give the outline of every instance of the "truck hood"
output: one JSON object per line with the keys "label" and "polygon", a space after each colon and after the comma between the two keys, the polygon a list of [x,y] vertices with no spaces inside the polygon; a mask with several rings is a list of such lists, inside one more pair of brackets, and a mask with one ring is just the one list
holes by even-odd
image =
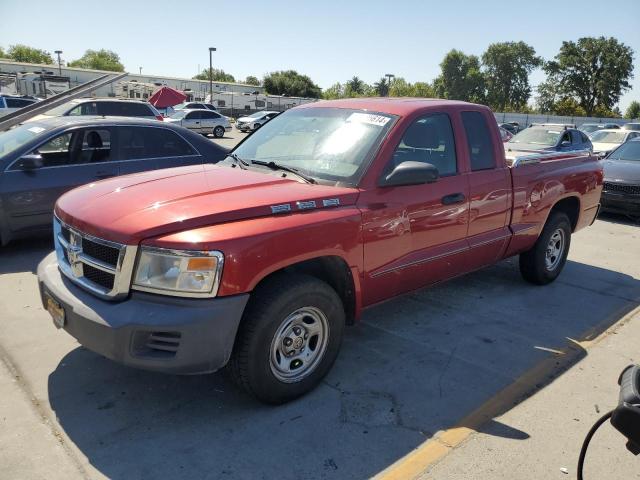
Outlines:
{"label": "truck hood", "polygon": [[[290,177],[284,178],[273,174],[209,164],[160,170],[118,177],[82,186],[63,195],[56,204],[55,213],[64,222],[83,232],[101,238],[125,244],[136,244],[147,238],[184,231],[220,223],[267,216],[298,213],[303,214],[314,208],[332,208],[337,203],[341,206],[354,204],[358,194],[358,189],[302,183]],[[291,212],[274,213],[272,207],[288,205]],[[301,208],[298,202],[313,201],[316,206],[306,205],[310,209]],[[323,205],[323,200],[332,200],[327,207]]]}
{"label": "truck hood", "polygon": [[618,182],[628,184],[640,185],[640,161],[627,160],[604,160],[604,180],[610,182]]}

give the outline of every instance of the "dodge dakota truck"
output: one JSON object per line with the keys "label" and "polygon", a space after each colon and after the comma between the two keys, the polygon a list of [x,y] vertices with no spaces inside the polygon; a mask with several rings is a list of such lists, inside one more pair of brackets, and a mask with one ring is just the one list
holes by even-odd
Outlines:
{"label": "dodge dakota truck", "polygon": [[63,195],[55,206],[54,230],[55,250],[37,266],[41,299],[56,323],[89,349],[125,365],[169,373],[188,374],[213,372],[223,367],[243,389],[266,403],[283,403],[310,391],[327,373],[338,355],[345,326],[357,322],[363,309],[407,292],[470,272],[517,254],[523,278],[537,285],[548,284],[560,274],[568,254],[572,233],[593,223],[598,211],[603,179],[602,164],[588,152],[534,154],[507,161],[494,116],[488,107],[455,101],[386,98],[339,100],[306,104],[283,113],[246,138],[220,163],[140,173],[91,183]]}

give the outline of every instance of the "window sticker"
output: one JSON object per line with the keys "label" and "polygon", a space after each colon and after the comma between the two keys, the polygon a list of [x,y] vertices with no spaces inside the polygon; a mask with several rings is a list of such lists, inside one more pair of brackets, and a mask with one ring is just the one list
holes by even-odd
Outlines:
{"label": "window sticker", "polygon": [[347,122],[360,123],[364,123],[377,126],[382,127],[387,124],[390,118],[385,116],[373,114],[355,112],[350,115],[346,120]]}

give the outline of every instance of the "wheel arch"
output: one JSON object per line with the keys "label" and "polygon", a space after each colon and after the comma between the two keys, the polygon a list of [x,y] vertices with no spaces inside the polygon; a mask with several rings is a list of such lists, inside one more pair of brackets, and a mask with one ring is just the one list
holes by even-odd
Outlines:
{"label": "wheel arch", "polygon": [[254,288],[258,288],[276,276],[296,273],[308,275],[319,279],[325,282],[334,289],[343,302],[347,324],[353,324],[360,317],[360,292],[358,276],[343,258],[337,255],[326,255],[295,262],[268,273],[258,280]]}
{"label": "wheel arch", "polygon": [[547,221],[554,212],[561,212],[567,215],[570,221],[572,232],[575,231],[579,221],[581,204],[579,197],[572,195],[571,196],[565,197],[556,202],[551,209],[547,218]]}

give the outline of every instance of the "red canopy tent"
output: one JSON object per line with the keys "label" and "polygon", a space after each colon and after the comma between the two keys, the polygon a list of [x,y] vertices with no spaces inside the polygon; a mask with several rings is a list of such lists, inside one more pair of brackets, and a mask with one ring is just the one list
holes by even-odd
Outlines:
{"label": "red canopy tent", "polygon": [[165,109],[165,108],[173,106],[183,102],[188,97],[182,92],[166,86],[160,88],[150,97],[149,102],[157,108]]}

